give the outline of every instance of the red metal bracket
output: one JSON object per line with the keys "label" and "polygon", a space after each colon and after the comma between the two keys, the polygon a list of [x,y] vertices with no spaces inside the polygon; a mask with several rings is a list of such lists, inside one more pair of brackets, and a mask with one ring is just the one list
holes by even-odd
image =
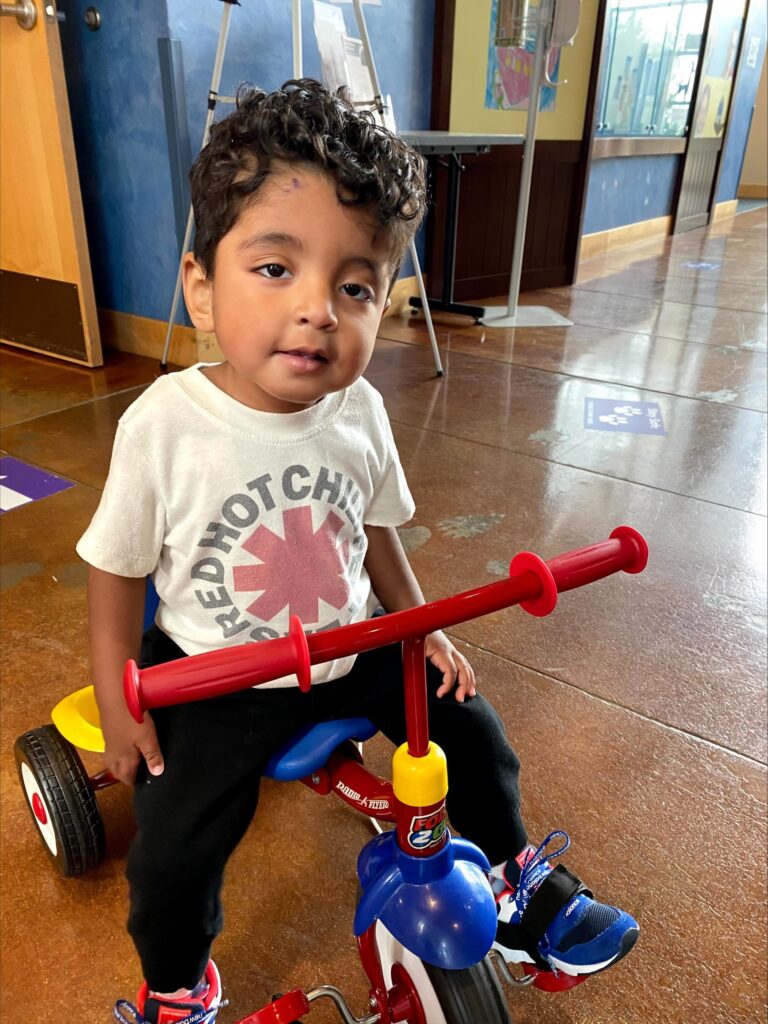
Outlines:
{"label": "red metal bracket", "polygon": [[297,989],[282,996],[263,1008],[258,1010],[237,1022],[237,1024],[292,1024],[302,1016],[309,1012],[309,1002],[303,990]]}

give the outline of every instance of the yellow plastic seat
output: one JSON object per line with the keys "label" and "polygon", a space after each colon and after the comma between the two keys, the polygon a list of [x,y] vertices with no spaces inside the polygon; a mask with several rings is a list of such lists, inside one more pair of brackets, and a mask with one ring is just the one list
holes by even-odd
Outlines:
{"label": "yellow plastic seat", "polygon": [[54,707],[51,716],[54,724],[62,736],[76,747],[93,752],[103,753],[105,748],[104,738],[100,728],[100,719],[92,686],[87,686],[67,696]]}

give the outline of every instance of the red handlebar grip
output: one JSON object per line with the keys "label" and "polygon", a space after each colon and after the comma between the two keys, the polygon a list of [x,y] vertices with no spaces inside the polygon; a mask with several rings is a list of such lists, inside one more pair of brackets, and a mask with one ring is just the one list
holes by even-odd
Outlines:
{"label": "red handlebar grip", "polygon": [[291,616],[288,636],[256,644],[248,644],[233,648],[217,650],[139,670],[132,660],[126,664],[123,681],[125,698],[132,716],[140,723],[143,719],[143,711],[151,708],[199,700],[229,693],[288,675],[296,674],[300,689],[306,692],[311,686],[310,656],[305,633],[298,616]]}
{"label": "red handlebar grip", "polygon": [[563,554],[547,562],[556,582],[559,593],[594,582],[619,571],[634,573],[641,572],[647,563],[648,548],[643,536],[631,527],[621,525],[612,532],[609,540]]}
{"label": "red handlebar grip", "polygon": [[619,538],[624,541],[624,550],[632,553],[631,561],[623,566],[623,571],[632,574],[640,573],[646,568],[649,552],[646,540],[638,531],[627,525],[615,528],[610,535],[611,539]]}

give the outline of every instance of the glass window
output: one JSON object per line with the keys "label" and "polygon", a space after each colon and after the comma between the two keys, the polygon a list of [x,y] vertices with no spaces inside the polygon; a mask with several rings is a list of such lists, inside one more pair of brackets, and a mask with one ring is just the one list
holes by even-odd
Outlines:
{"label": "glass window", "polygon": [[601,91],[597,106],[597,135],[602,136],[683,136],[685,132],[707,10],[707,0],[664,0],[608,0],[602,62]]}
{"label": "glass window", "polygon": [[727,120],[744,15],[745,0],[716,0],[711,13],[706,52],[703,59],[701,79],[692,131],[694,138],[716,138],[723,134]]}

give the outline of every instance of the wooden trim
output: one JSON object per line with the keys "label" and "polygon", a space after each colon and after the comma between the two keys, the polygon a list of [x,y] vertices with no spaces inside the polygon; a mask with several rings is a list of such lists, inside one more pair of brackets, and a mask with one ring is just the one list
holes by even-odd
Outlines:
{"label": "wooden trim", "polygon": [[743,183],[738,186],[737,197],[741,198],[768,199],[768,184],[755,184]]}
{"label": "wooden trim", "polygon": [[[115,349],[160,360],[163,352],[167,324],[163,321],[101,308],[98,311],[103,341],[105,345]],[[173,332],[168,361],[174,365],[189,366],[198,361],[197,354],[198,343],[197,334],[194,328],[176,324]]]}
{"label": "wooden trim", "polygon": [[599,137],[594,140],[592,158],[596,160],[617,157],[680,154],[684,153],[686,148],[686,139],[682,137]]}
{"label": "wooden trim", "polygon": [[43,357],[57,361],[64,361],[83,368],[90,369],[94,368],[92,364],[71,356],[65,355],[57,351],[55,352],[42,349],[34,349],[25,344],[16,342],[7,338],[3,337],[0,340],[0,345],[17,349],[30,357]]}
{"label": "wooden trim", "polygon": [[736,214],[739,200],[735,199],[730,201],[726,201],[716,204],[714,209],[714,213],[712,218],[713,222],[726,218],[734,216]]}
{"label": "wooden trim", "polygon": [[430,121],[430,128],[434,130],[449,130],[452,81],[452,63],[454,40],[455,12],[456,0],[435,0],[434,21],[433,64]]}
{"label": "wooden trim", "polygon": [[605,253],[629,244],[653,238],[663,238],[670,233],[672,222],[672,216],[664,216],[582,236],[581,243],[581,259],[585,260]]}
{"label": "wooden trim", "polygon": [[[391,303],[384,315],[386,317],[395,315],[409,311],[410,307],[408,300],[410,296],[418,295],[418,284],[416,275],[408,277],[400,278],[394,284],[390,297]],[[428,279],[428,275],[423,274],[426,287]]]}

